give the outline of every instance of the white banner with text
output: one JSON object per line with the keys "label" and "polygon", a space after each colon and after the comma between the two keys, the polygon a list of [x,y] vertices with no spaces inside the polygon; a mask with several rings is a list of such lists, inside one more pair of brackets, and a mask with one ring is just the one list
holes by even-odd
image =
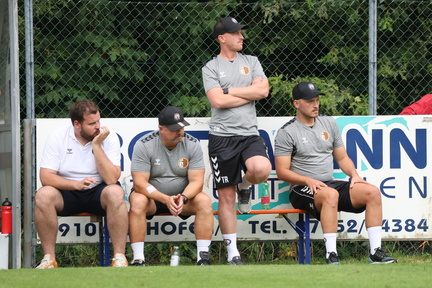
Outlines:
{"label": "white banner with text", "polygon": [[[432,117],[417,115],[413,116],[344,116],[334,117],[338,123],[348,154],[356,166],[360,176],[378,187],[381,191],[383,203],[383,220],[382,231],[384,240],[420,240],[432,238],[429,227],[432,203],[432,198],[427,189],[432,185],[432,157],[428,157],[432,149],[427,143],[431,143],[432,135]],[[134,144],[145,134],[158,128],[158,118],[101,118],[101,124],[116,132],[120,140],[122,157],[122,175],[119,180],[127,192],[132,185],[130,170],[131,158]],[[291,240],[299,238],[297,233],[292,229],[284,218],[276,214],[264,215],[238,215],[238,240]],[[289,184],[278,180],[275,171],[273,152],[274,148],[274,138],[278,129],[293,117],[266,117],[258,119],[260,134],[266,142],[273,168],[268,181],[271,192],[270,209],[292,208],[289,202]],[[167,216],[155,216],[148,224],[146,242],[158,242],[163,241],[174,242],[195,241],[193,230],[193,216],[185,221],[177,217]],[[94,243],[99,241],[97,223],[90,223],[88,217],[59,217],[58,243]],[[185,131],[200,140],[206,163],[204,190],[213,200],[213,209],[218,210],[217,191],[213,189],[213,181],[208,156],[208,130],[209,118],[186,118],[190,124]],[[367,234],[363,213],[359,214],[339,212],[338,239],[354,240],[367,239]],[[64,125],[71,125],[70,119],[37,119],[37,175],[39,175],[39,164],[45,140],[50,132]],[[322,239],[322,232],[319,222],[315,219],[311,219],[311,239]],[[252,209],[262,209],[258,193],[258,185],[254,185],[252,196]],[[222,241],[219,224],[215,215],[214,241]],[[334,179],[349,179],[335,164]],[[297,221],[299,215],[289,214],[290,219]],[[125,201],[129,198],[126,192]]]}

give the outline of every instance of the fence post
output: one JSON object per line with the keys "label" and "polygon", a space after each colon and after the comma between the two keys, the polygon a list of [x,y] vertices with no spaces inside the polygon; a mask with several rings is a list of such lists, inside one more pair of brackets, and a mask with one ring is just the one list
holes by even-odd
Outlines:
{"label": "fence post", "polygon": [[377,58],[377,42],[376,44],[377,38],[377,0],[369,0],[369,89],[369,115],[376,115],[377,111]]}

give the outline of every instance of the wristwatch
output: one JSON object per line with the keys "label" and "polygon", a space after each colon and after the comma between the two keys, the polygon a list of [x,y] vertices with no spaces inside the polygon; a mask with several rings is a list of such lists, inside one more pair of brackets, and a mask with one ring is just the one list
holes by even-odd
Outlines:
{"label": "wristwatch", "polygon": [[222,91],[223,89],[223,94],[229,94],[228,88],[223,88]]}
{"label": "wristwatch", "polygon": [[184,204],[187,204],[188,200],[189,200],[187,196],[183,194],[182,195]]}

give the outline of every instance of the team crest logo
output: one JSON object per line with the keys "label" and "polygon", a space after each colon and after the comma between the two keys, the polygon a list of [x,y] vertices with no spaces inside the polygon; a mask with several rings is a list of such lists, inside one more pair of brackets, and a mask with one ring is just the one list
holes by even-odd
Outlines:
{"label": "team crest logo", "polygon": [[180,168],[184,168],[188,167],[189,163],[189,160],[185,158],[180,158],[178,161],[178,165]]}
{"label": "team crest logo", "polygon": [[322,133],[321,131],[321,139],[324,141],[328,141],[330,137],[328,132],[327,131],[323,131]]}
{"label": "team crest logo", "polygon": [[181,120],[180,119],[180,114],[179,113],[175,113],[174,115],[174,119],[177,121]]}
{"label": "team crest logo", "polygon": [[249,67],[245,66],[241,66],[240,69],[240,73],[244,75],[246,75],[250,74],[250,70]]}

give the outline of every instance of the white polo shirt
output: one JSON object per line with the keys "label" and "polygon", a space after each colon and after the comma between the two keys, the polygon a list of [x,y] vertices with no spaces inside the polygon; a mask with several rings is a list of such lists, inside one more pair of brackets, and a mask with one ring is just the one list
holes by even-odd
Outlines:
{"label": "white polo shirt", "polygon": [[[80,181],[87,177],[92,177],[100,181],[103,181],[97,170],[91,142],[83,146],[76,138],[74,133],[74,129],[72,125],[67,126],[54,131],[47,137],[44,148],[41,160],[40,168],[46,168],[57,171],[58,175],[70,180]],[[108,158],[114,165],[119,166],[121,157],[120,152],[120,143],[117,134],[111,130],[109,136],[102,142],[102,148]]]}

